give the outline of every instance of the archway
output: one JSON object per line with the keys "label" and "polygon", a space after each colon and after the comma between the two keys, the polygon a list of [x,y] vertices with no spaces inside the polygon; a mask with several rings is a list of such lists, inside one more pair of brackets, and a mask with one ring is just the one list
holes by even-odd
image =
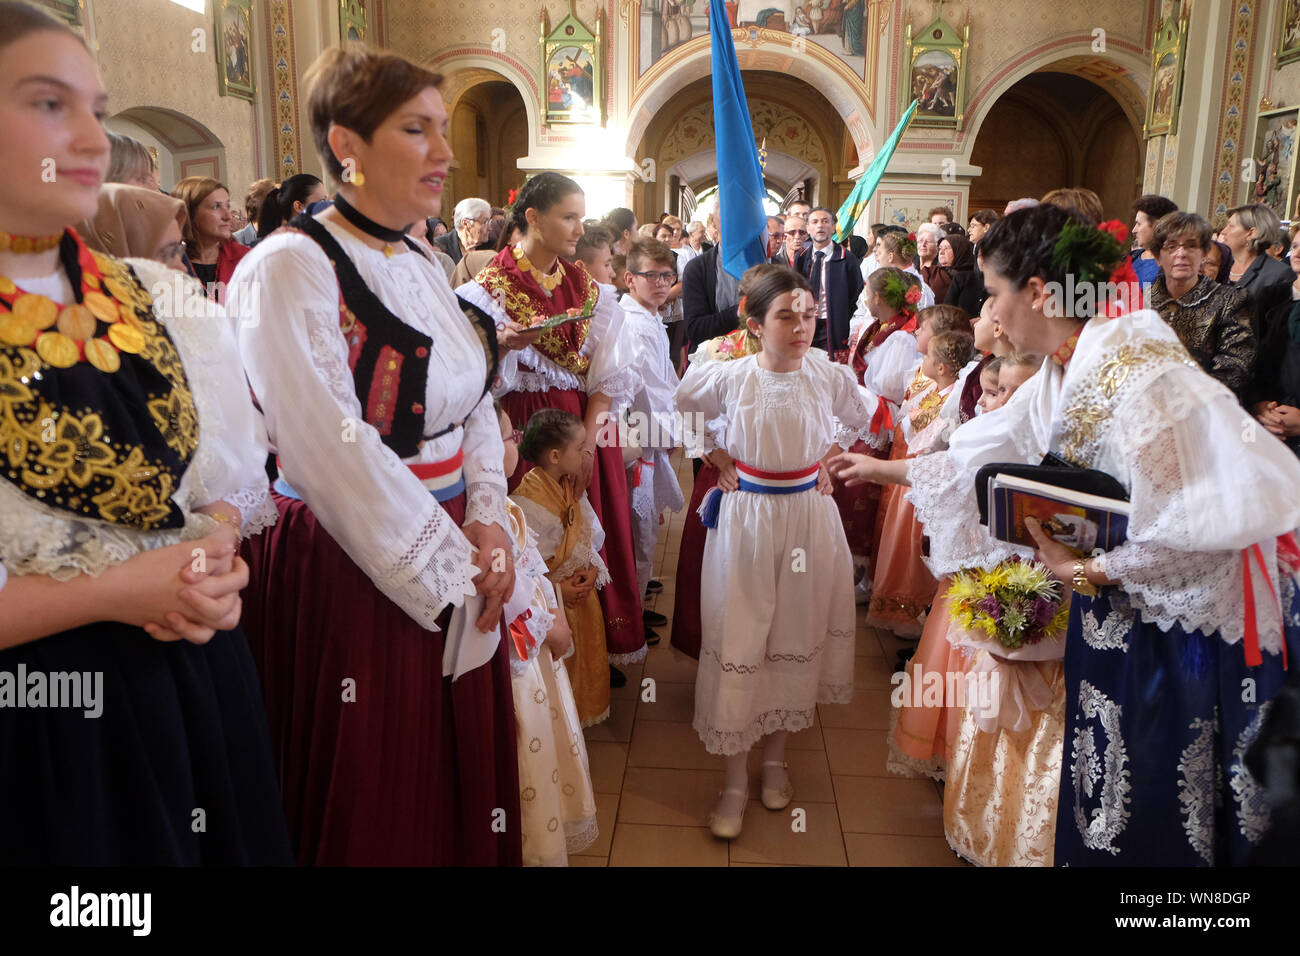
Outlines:
{"label": "archway", "polygon": [[177,181],[187,176],[208,176],[226,182],[229,174],[223,143],[207,126],[184,114],[171,109],[149,106],[138,106],[121,111],[105,121],[105,125],[110,131],[135,138],[140,141],[154,154],[159,166],[160,183],[164,189],[171,189]]}
{"label": "archway", "polygon": [[[749,71],[744,74],[755,141],[766,148],[765,180],[770,190],[781,196],[796,188],[824,203],[834,202],[838,179],[857,161],[854,149],[844,150],[842,141],[850,137],[836,108],[815,89],[795,77],[763,71]],[[653,217],[665,210],[683,213],[683,196],[700,195],[718,180],[714,141],[711,78],[702,77],[682,87],[648,124],[637,152],[637,165],[655,170],[655,177],[637,187],[634,208],[640,218]]]}
{"label": "archway", "polygon": [[447,92],[447,106],[451,119],[450,141],[455,157],[448,180],[443,207],[444,217],[450,226],[452,210],[457,202],[469,197],[483,198],[493,205],[504,205],[510,189],[518,187],[524,176],[518,171],[519,160],[529,154],[530,122],[526,101],[517,88],[498,74],[482,68],[456,74],[456,90]]}
{"label": "archway", "polygon": [[970,209],[991,208],[1000,211],[1010,199],[1039,196],[1057,187],[1080,186],[1094,190],[1100,198],[1107,217],[1128,221],[1131,202],[1141,190],[1144,151],[1134,104],[1118,98],[1113,90],[1069,68],[1076,65],[1064,60],[1023,77],[1002,93],[985,112],[971,151],[971,164],[984,169],[970,186]]}

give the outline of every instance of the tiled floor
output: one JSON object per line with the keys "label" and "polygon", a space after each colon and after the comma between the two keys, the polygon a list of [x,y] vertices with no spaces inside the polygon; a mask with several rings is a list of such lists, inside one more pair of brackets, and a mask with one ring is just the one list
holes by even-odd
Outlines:
{"label": "tiled floor", "polygon": [[[628,685],[614,691],[610,719],[586,732],[601,833],[596,843],[570,863],[585,866],[709,866],[776,865],[857,866],[961,866],[943,838],[940,788],[931,781],[902,779],[885,770],[891,665],[900,642],[891,635],[866,628],[860,608],[853,704],[819,707],[815,726],[791,737],[786,755],[796,794],[789,807],[779,813],[766,810],[756,798],[749,803],[741,836],[731,842],[714,839],[705,822],[722,784],[722,759],[707,753],[692,727],[695,662],[669,645],[678,548],[685,512],[666,516],[656,558],[655,574],[665,589],[646,605],[671,618],[644,662],[625,669]],[[689,461],[677,462],[677,472],[688,501],[692,474]],[[759,751],[751,752],[751,791],[758,793]]]}

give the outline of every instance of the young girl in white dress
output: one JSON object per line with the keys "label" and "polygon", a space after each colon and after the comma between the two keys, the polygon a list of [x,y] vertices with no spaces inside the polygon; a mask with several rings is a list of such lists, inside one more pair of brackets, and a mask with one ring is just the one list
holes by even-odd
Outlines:
{"label": "young girl in white dress", "polygon": [[855,618],[852,560],[822,460],[867,432],[876,402],[865,402],[849,367],[831,363],[824,352],[810,350],[814,327],[811,297],[804,279],[783,266],[762,265],[748,269],[741,283],[740,314],[764,347],[758,354],[734,361],[693,364],[677,391],[677,407],[685,415],[727,419],[725,451],[734,460],[739,489],[711,491],[701,511],[708,532],[703,565],[701,593],[703,636],[697,680],[694,725],[708,751],[727,757],[724,790],[709,823],[715,836],[728,839],[738,836],[748,798],[747,753],[763,737],[762,802],[770,810],[784,809],[794,793],[783,760],[787,734],[811,726],[816,703],[847,703],[852,697]]}

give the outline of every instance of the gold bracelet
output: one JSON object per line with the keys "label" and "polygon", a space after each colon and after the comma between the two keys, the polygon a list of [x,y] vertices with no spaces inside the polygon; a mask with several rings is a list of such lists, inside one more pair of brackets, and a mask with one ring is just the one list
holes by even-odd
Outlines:
{"label": "gold bracelet", "polygon": [[236,536],[236,542],[237,546],[242,543],[243,537],[241,531],[241,522],[238,520],[224,513],[218,512],[208,513],[207,516],[220,523],[225,524],[232,528]]}
{"label": "gold bracelet", "polygon": [[1072,587],[1076,592],[1089,597],[1094,597],[1098,595],[1099,591],[1098,587],[1090,582],[1087,576],[1087,558],[1076,559],[1073,565],[1073,574]]}

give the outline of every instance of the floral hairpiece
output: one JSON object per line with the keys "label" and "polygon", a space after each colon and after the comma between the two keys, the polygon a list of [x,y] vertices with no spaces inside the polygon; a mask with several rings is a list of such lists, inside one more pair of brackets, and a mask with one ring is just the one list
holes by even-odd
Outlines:
{"label": "floral hairpiece", "polygon": [[890,307],[900,312],[914,312],[916,304],[921,300],[922,292],[914,277],[907,273],[901,273],[908,278],[901,278],[897,272],[886,272],[884,279],[884,288],[881,295]]}
{"label": "floral hairpiece", "polygon": [[742,317],[747,315],[746,308],[747,296],[743,295],[739,297],[738,304],[738,312]]}
{"label": "floral hairpiece", "polygon": [[900,253],[904,259],[909,260],[914,259],[917,254],[917,238],[915,233],[909,233],[907,237],[901,241],[901,246]]}
{"label": "floral hairpiece", "polygon": [[1124,257],[1123,243],[1129,232],[1124,225],[1116,220],[1108,221],[1094,228],[1073,219],[1069,219],[1064,225],[1054,247],[1052,261],[1054,267],[1078,277],[1078,281],[1087,283],[1107,281],[1112,274],[1115,264]]}

